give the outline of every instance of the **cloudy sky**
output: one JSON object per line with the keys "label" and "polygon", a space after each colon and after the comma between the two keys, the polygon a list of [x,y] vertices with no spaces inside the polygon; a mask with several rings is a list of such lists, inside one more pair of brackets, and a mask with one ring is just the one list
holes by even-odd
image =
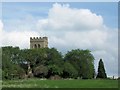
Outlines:
{"label": "cloudy sky", "polygon": [[118,74],[118,29],[117,31],[118,23],[118,10],[117,2],[108,2],[101,3],[95,2],[84,2],[86,3],[80,2],[61,2],[57,3],[49,2],[42,3],[44,2],[33,2],[35,3],[25,2],[21,3],[21,2],[6,2],[2,3],[2,19],[0,16],[0,36],[2,36],[0,39],[0,46],[18,46],[22,49],[25,48],[29,48],[29,38],[34,36],[36,37],[43,36],[47,36],[49,39],[49,48],[53,47],[57,48],[60,52],[65,53],[70,50],[79,48],[80,49],[87,49],[91,50],[95,58],[95,66],[97,72],[97,70],[98,62],[100,58],[102,58],[104,62],[106,71],[109,77],[110,76],[117,76]]}

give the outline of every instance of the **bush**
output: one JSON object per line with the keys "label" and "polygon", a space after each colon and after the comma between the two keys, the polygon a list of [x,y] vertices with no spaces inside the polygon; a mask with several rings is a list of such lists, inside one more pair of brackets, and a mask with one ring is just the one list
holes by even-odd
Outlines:
{"label": "bush", "polygon": [[11,79],[9,80],[14,79],[23,79],[25,77],[25,73],[24,69],[23,69],[19,66],[18,65],[14,65],[11,69],[12,70],[8,69],[7,68],[2,71],[2,77],[3,81],[5,79]]}
{"label": "bush", "polygon": [[62,78],[58,75],[53,75],[55,76],[51,76],[50,79],[53,80],[58,80]]}
{"label": "bush", "polygon": [[48,73],[48,68],[45,66],[41,65],[37,67],[34,69],[34,76],[36,77],[40,77],[41,78],[46,77],[46,76]]}

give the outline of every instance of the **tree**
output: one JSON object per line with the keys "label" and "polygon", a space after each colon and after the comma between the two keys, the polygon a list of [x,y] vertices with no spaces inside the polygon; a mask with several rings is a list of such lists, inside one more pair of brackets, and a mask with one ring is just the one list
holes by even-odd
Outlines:
{"label": "tree", "polygon": [[71,63],[67,62],[66,60],[64,64],[63,75],[62,74],[63,78],[77,78],[78,74],[78,72]]}
{"label": "tree", "polygon": [[106,72],[105,71],[104,64],[101,58],[99,62],[98,71],[97,78],[107,78]]}
{"label": "tree", "polygon": [[48,67],[48,77],[47,75],[48,79],[50,76],[58,75],[61,76],[63,72],[63,71],[62,67],[58,67],[60,66],[54,64],[50,64]]}
{"label": "tree", "polygon": [[47,62],[45,64],[48,68],[48,78],[51,76],[57,75],[61,76],[63,72],[63,66],[64,62],[62,56],[62,54],[58,51],[56,50],[58,49],[52,48],[48,50],[47,53]]}
{"label": "tree", "polygon": [[71,63],[75,68],[78,72],[78,77],[80,77],[84,79],[89,79],[94,77],[94,58],[92,54],[91,54],[89,50],[83,50],[78,49],[70,51],[65,55],[65,61],[67,61]]}
{"label": "tree", "polygon": [[51,64],[56,65],[58,65],[60,67],[64,64],[63,60],[62,55],[59,51],[56,50],[58,49],[52,48],[48,50],[47,55],[47,60],[46,65],[53,65]]}
{"label": "tree", "polygon": [[2,70],[3,74],[2,72],[2,78],[5,79],[9,79],[20,78],[24,78],[22,77],[26,74],[25,73],[24,69],[20,67],[19,63],[18,63],[20,59],[19,56],[19,50],[20,52],[19,47],[14,47],[8,46],[10,47],[3,47],[2,50]]}
{"label": "tree", "polygon": [[3,51],[2,56],[3,62],[2,60],[3,78],[6,79],[10,79],[23,78],[24,76],[24,75],[29,77],[30,76],[34,74],[35,77],[46,77],[48,78],[52,76],[57,76],[55,75],[65,78],[74,78],[81,77],[85,79],[89,79],[94,77],[94,58],[90,51],[88,50],[82,50],[78,49],[70,51],[66,54],[64,58],[63,57],[61,53],[57,49],[53,48],[48,48],[30,49],[24,49],[20,50],[19,47],[14,47],[11,46],[7,47],[3,47],[2,49]]}

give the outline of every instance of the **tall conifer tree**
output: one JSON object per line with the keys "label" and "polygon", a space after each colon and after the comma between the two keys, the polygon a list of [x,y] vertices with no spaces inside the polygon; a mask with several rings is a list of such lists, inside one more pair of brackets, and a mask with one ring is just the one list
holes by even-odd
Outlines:
{"label": "tall conifer tree", "polygon": [[106,72],[105,71],[104,64],[101,58],[99,62],[98,71],[97,78],[107,78]]}

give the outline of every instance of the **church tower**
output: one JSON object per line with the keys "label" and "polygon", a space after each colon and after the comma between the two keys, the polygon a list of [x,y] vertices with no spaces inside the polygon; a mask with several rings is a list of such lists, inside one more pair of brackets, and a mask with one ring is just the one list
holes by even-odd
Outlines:
{"label": "church tower", "polygon": [[45,48],[48,47],[48,37],[32,37],[34,38],[30,37],[30,49]]}

